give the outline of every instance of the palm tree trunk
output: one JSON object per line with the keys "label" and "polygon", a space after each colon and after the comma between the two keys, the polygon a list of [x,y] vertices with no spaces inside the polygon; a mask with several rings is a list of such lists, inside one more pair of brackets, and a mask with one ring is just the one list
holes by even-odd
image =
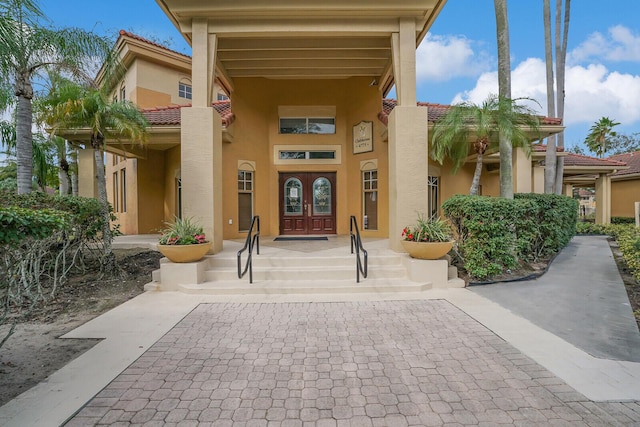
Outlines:
{"label": "palm tree trunk", "polygon": [[33,161],[32,134],[32,105],[31,100],[33,96],[33,90],[28,76],[23,75],[19,75],[16,81],[15,93],[18,98],[16,112],[16,145],[17,167],[17,178],[18,194],[23,194],[31,192],[32,188]]}
{"label": "palm tree trunk", "polygon": [[[498,52],[498,73],[499,95],[504,98],[511,98],[510,48],[507,5],[506,0],[494,0],[494,4],[496,19],[497,42]],[[506,198],[513,199],[512,156],[512,146],[509,140],[500,135],[499,138],[500,163],[500,196]]]}
{"label": "palm tree trunk", "polygon": [[79,186],[78,179],[78,166],[77,162],[78,152],[76,147],[70,144],[69,145],[71,150],[70,153],[70,170],[71,192],[72,196],[78,196],[78,190]]}
{"label": "palm tree trunk", "polygon": [[483,154],[478,152],[477,156],[475,169],[471,187],[470,188],[470,195],[478,195],[479,185],[483,164]]}
{"label": "palm tree trunk", "polygon": [[111,273],[116,271],[115,257],[112,251],[112,235],[110,227],[110,219],[109,204],[107,198],[106,179],[104,162],[102,150],[104,146],[104,138],[102,135],[92,136],[91,146],[94,150],[94,157],[96,170],[96,174],[98,194],[98,198],[101,204],[101,214],[103,218],[103,228],[102,232],[103,238],[103,253],[102,268],[104,273]]}
{"label": "palm tree trunk", "polygon": [[[565,70],[567,47],[568,33],[570,17],[570,0],[565,0],[564,17],[563,27],[560,25],[562,14],[562,0],[556,0],[556,60],[557,88],[557,117],[563,119],[564,115],[565,81]],[[560,157],[557,162],[556,169],[556,194],[562,194],[563,188],[564,157]],[[564,150],[564,133],[560,132],[557,136],[557,146]],[[560,32],[561,26],[563,32],[561,39]]]}
{"label": "palm tree trunk", "polygon": [[[546,73],[547,93],[547,112],[550,117],[555,117],[556,113],[555,108],[554,76],[553,71],[553,54],[551,42],[550,0],[544,0],[543,7],[544,30],[545,50]],[[556,137],[555,135],[548,138],[545,159],[544,190],[545,194],[551,194],[555,192],[556,169],[557,160],[556,143]]]}

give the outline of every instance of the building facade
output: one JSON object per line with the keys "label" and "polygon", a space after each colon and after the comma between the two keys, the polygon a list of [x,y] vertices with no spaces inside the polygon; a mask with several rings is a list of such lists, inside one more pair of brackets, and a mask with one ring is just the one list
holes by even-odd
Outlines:
{"label": "building facade", "polygon": [[[144,146],[108,140],[106,161],[109,197],[124,234],[155,233],[176,216],[192,217],[202,223],[216,253],[225,239],[244,238],[253,216],[260,215],[262,235],[349,234],[349,216],[355,216],[364,237],[389,238],[391,248],[400,251],[400,230],[415,221],[417,212],[437,216],[441,202],[455,194],[468,194],[475,166],[474,156],[453,176],[450,164],[438,165],[428,157],[429,130],[448,107],[416,101],[415,50],[446,2],[442,0],[405,0],[393,2],[354,0],[337,2],[287,1],[267,6],[256,0],[244,0],[222,6],[205,1],[156,0],[193,48],[192,58],[123,31],[116,47],[120,51],[128,74],[114,90],[114,98],[135,101],[150,121],[150,139]],[[542,192],[543,154],[535,150],[531,158],[514,149],[514,191],[519,192]],[[482,195],[499,195],[498,154],[487,153],[481,184]],[[560,119],[542,118],[540,138],[562,130]],[[81,175],[91,176],[90,162],[83,162],[80,155]],[[384,98],[394,86],[398,100]],[[84,196],[94,191],[93,185],[85,184]]]}

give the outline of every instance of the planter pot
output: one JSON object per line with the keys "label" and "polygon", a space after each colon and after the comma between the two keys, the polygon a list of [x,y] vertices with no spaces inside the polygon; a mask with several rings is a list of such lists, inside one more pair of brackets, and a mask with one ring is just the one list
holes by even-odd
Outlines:
{"label": "planter pot", "polygon": [[453,241],[445,242],[417,242],[405,240],[401,241],[402,245],[412,258],[432,260],[439,259],[448,253],[453,248]]}
{"label": "planter pot", "polygon": [[185,263],[198,261],[204,257],[204,256],[210,249],[212,242],[201,243],[203,244],[181,245],[164,245],[158,244],[157,246],[159,251],[172,262],[177,263]]}

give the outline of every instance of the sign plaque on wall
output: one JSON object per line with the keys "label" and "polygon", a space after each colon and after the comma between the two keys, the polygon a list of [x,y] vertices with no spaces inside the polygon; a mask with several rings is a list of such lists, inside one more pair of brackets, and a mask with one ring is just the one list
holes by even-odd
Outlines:
{"label": "sign plaque on wall", "polygon": [[355,154],[369,152],[373,151],[373,122],[369,121],[362,121],[354,126],[353,127],[353,153]]}

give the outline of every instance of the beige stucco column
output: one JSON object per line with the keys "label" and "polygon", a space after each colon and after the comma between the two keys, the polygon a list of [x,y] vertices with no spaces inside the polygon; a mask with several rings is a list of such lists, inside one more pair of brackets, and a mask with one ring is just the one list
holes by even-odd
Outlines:
{"label": "beige stucco column", "polygon": [[563,193],[564,195],[572,198],[573,197],[573,193],[574,187],[572,184],[565,184]]}
{"label": "beige stucco column", "polygon": [[532,166],[532,192],[540,194],[544,193],[544,167],[537,165]]}
{"label": "beige stucco column", "polygon": [[196,18],[192,24],[192,71],[193,107],[181,109],[181,177],[183,217],[190,217],[202,223],[207,238],[213,242],[211,252],[215,253],[222,250],[223,240],[222,196],[222,126],[220,117],[211,106],[211,89],[213,85],[215,57],[215,36],[208,33],[208,24],[205,18]]}
{"label": "beige stucco column", "polygon": [[595,184],[596,196],[596,224],[610,224],[611,216],[611,179],[608,175],[601,173],[596,180]]}
{"label": "beige stucco column", "polygon": [[530,157],[525,152],[523,148],[514,148],[512,152],[513,176],[513,189],[514,193],[529,193],[533,191],[532,182],[532,165]]}
{"label": "beige stucco column", "polygon": [[392,249],[399,252],[403,251],[400,241],[402,229],[406,226],[415,224],[418,211],[426,215],[428,199],[427,195],[428,173],[428,138],[427,107],[410,107],[396,106],[389,116],[389,125],[388,129],[389,141],[389,238]]}
{"label": "beige stucco column", "polygon": [[418,213],[426,213],[428,200],[427,196],[428,172],[428,119],[426,107],[416,107],[416,26],[414,18],[400,18],[399,23],[399,32],[392,34],[392,56],[398,103],[389,116],[388,126],[389,146],[389,237],[391,248],[399,252],[403,251],[401,243],[401,231],[406,226],[415,224]]}
{"label": "beige stucco column", "polygon": [[90,148],[78,150],[78,195],[83,197],[94,198],[98,199],[96,167],[95,164],[94,150]]}

